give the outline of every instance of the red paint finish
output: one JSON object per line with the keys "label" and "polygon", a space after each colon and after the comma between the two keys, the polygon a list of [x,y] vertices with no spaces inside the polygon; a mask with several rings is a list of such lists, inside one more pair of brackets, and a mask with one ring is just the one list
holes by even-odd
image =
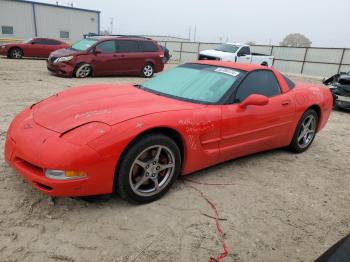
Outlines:
{"label": "red paint finish", "polygon": [[61,49],[68,48],[69,46],[70,45],[60,40],[47,38],[34,38],[29,41],[24,43],[15,43],[3,44],[4,48],[0,48],[0,55],[8,56],[11,49],[13,48],[17,48],[21,50],[22,50],[23,56],[26,57],[33,57],[48,58],[51,52]]}
{"label": "red paint finish", "polygon": [[[183,161],[182,174],[184,175],[227,160],[261,151],[287,146],[291,141],[298,122],[302,115],[309,107],[316,106],[319,110],[320,119],[317,131],[321,130],[326,124],[332,109],[332,97],[328,89],[320,86],[298,83],[294,89],[290,90],[281,75],[273,69],[267,69],[273,71],[282,89],[282,94],[268,99],[268,103],[262,106],[250,105],[243,107],[238,104],[224,105],[203,105],[171,99],[141,90],[131,85],[96,85],[80,87],[67,90],[41,101],[17,115],[8,129],[5,147],[5,160],[40,191],[53,196],[80,196],[112,193],[113,187],[114,175],[119,158],[128,145],[138,136],[154,128],[169,129],[178,134],[183,144]],[[85,171],[89,176],[81,180],[55,181],[44,176],[44,169]],[[206,61],[205,63],[251,71],[262,68],[260,66]],[[259,96],[254,102],[266,103]]]}
{"label": "red paint finish", "polygon": [[[165,54],[157,42],[140,38],[124,37],[104,37],[102,38],[97,38],[98,41],[85,51],[81,51],[70,49],[63,49],[52,53],[47,63],[48,70],[58,75],[66,77],[73,77],[74,72],[77,68],[78,65],[85,64],[89,64],[92,68],[92,72],[93,76],[127,75],[140,75],[142,69],[145,64],[150,63],[154,66],[154,72],[157,73],[163,71],[164,67],[163,58]],[[112,53],[94,52],[98,49],[98,45],[107,41],[116,41],[118,50],[118,41],[134,41],[138,42],[149,41],[153,42],[158,50],[153,52],[134,52],[116,51]],[[66,62],[54,63],[55,59],[62,57],[66,57],[68,56],[74,56],[71,60]]]}

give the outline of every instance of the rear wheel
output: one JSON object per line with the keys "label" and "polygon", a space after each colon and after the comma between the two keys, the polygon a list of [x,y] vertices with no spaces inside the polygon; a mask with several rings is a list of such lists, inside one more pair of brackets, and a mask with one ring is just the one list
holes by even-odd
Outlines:
{"label": "rear wheel", "polygon": [[299,122],[294,135],[292,142],[290,146],[291,151],[298,153],[305,152],[303,151],[307,150],[312,143],[315,137],[318,123],[318,115],[316,111],[312,109],[308,109],[303,115]]}
{"label": "rear wheel", "polygon": [[127,149],[118,166],[116,177],[115,186],[117,191],[122,198],[130,202],[139,203],[147,203],[158,199],[166,193],[179,174],[181,169],[181,161],[180,150],[174,141],[168,137],[164,135],[156,133],[152,133],[144,136],[138,139]]}
{"label": "rear wheel", "polygon": [[9,58],[16,59],[21,59],[23,56],[23,51],[19,48],[12,48],[11,50],[10,48],[9,55],[8,54]]}
{"label": "rear wheel", "polygon": [[91,75],[92,73],[92,69],[90,65],[88,64],[81,64],[80,66],[79,64],[75,72],[75,76],[78,78],[85,78]]}
{"label": "rear wheel", "polygon": [[154,74],[154,68],[153,64],[149,63],[148,63],[144,65],[142,69],[142,76],[147,78],[151,78]]}

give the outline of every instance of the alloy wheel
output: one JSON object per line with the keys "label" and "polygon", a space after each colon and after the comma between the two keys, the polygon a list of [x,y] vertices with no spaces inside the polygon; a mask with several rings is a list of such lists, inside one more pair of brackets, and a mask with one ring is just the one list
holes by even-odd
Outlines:
{"label": "alloy wheel", "polygon": [[134,193],[140,196],[147,197],[157,194],[163,190],[168,184],[172,179],[175,169],[175,158],[173,152],[167,147],[163,145],[155,145],[148,148],[144,150],[136,157],[131,166],[129,177],[130,186]]}
{"label": "alloy wheel", "polygon": [[314,115],[309,115],[303,120],[298,136],[298,145],[302,148],[306,148],[312,141],[315,135],[316,131],[316,119]]}

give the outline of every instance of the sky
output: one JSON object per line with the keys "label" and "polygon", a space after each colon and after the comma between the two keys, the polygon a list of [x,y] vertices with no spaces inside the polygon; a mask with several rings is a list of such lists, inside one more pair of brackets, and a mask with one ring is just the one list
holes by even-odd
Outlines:
{"label": "sky", "polygon": [[188,38],[191,27],[191,39],[193,39],[194,30],[196,26],[196,40],[207,42],[217,42],[221,41],[242,42],[253,41],[257,44],[278,44],[288,33],[302,33],[312,41],[312,46],[327,47],[350,47],[350,34],[347,29],[350,24],[350,0],[146,0],[63,0],[33,0],[37,2],[55,3],[58,1],[60,5],[67,5],[71,3],[76,7],[97,10],[101,11],[101,30],[110,30],[110,22],[112,17],[114,21],[113,28],[113,34],[126,34],[167,35]]}

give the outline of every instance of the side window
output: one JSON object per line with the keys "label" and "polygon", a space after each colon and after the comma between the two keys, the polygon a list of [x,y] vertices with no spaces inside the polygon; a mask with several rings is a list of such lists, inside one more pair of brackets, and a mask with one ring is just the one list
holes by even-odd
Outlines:
{"label": "side window", "polygon": [[55,40],[47,39],[37,39],[33,41],[36,44],[51,45],[58,45],[61,43]]}
{"label": "side window", "polygon": [[32,39],[34,40],[30,43],[35,44],[42,45],[46,45],[47,43],[45,39]]}
{"label": "side window", "polygon": [[250,48],[248,47],[242,47],[240,51],[238,53],[239,56],[248,55],[250,55]]}
{"label": "side window", "polygon": [[116,52],[115,41],[111,40],[110,41],[106,41],[101,43],[96,46],[97,47],[95,48],[103,53],[114,53]]}
{"label": "side window", "polygon": [[241,102],[251,94],[258,94],[263,95],[268,97],[272,97],[280,94],[280,88],[278,83],[275,77],[271,71],[265,70],[258,70],[260,71],[255,71],[251,73],[247,76],[239,86],[236,93],[235,102]]}
{"label": "side window", "polygon": [[157,52],[158,50],[157,46],[152,42],[150,41],[142,41],[141,43],[140,41],[141,47],[142,52]]}
{"label": "side window", "polygon": [[137,41],[127,40],[118,40],[117,43],[117,48],[118,52],[123,53],[129,53],[136,52],[140,52],[139,46]]}
{"label": "side window", "polygon": [[2,34],[13,35],[14,33],[13,26],[1,26]]}

